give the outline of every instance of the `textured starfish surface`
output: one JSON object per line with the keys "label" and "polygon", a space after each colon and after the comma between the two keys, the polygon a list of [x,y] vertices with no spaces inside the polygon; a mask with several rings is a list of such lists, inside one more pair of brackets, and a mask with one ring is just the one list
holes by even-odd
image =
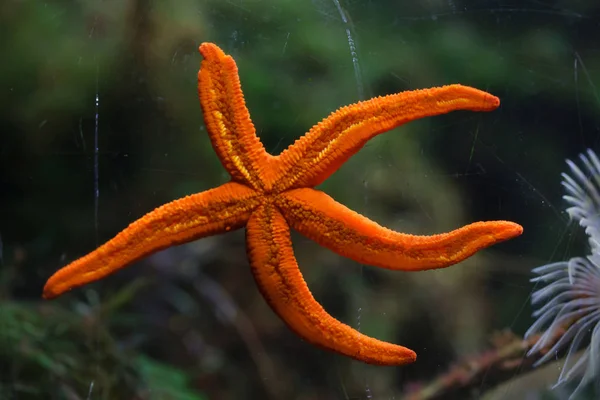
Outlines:
{"label": "textured starfish surface", "polygon": [[49,300],[71,289],[100,279],[156,251],[211,235],[246,227],[247,252],[254,278],[266,301],[291,329],[308,342],[367,363],[383,365],[399,365],[416,361],[416,353],[409,349],[369,337],[330,316],[313,297],[302,276],[293,252],[290,234],[291,228],[337,253],[361,263],[394,270],[414,271],[446,267],[465,259],[481,249],[522,234],[522,226],[508,221],[477,222],[447,233],[428,236],[404,234],[388,229],[345,207],[323,192],[312,188],[323,182],[373,137],[412,120],[458,110],[489,111],[499,107],[499,98],[468,86],[454,85],[406,92],[375,98],[340,108],[319,123],[277,157],[267,153],[257,136],[246,107],[235,61],[214,44],[204,43],[199,47],[204,59],[198,74],[198,90],[206,126],[212,145],[223,165],[231,176],[231,181],[216,188],[175,200],[156,209],[131,224],[107,243],[56,272],[45,284],[43,296]]}

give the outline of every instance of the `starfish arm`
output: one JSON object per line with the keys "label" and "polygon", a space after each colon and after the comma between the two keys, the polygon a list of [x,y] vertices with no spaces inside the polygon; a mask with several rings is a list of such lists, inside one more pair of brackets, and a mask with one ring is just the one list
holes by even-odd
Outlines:
{"label": "starfish arm", "polygon": [[381,365],[401,365],[416,361],[416,354],[410,349],[371,338],[338,321],[328,314],[312,295],[302,276],[293,252],[289,227],[284,218],[273,204],[265,204],[257,209],[251,216],[247,226],[247,249],[253,274],[260,290],[268,303],[290,328],[306,341],[318,346],[353,358],[367,363]]}
{"label": "starfish arm", "polygon": [[469,257],[481,249],[517,236],[522,233],[522,227],[516,223],[505,221],[476,222],[450,232],[429,236],[420,236],[400,233],[386,228],[340,204],[323,192],[309,188],[302,188],[288,191],[281,195],[278,204],[290,226],[305,236],[341,255],[361,263],[394,270],[405,270],[410,271],[443,268],[457,263]]}
{"label": "starfish arm", "polygon": [[278,171],[279,178],[275,185],[278,190],[292,188],[317,186],[325,180],[353,155],[357,152],[373,137],[408,122],[424,117],[442,114],[457,110],[490,111],[498,107],[500,103],[498,98],[490,94],[471,87],[456,84],[440,87],[410,91],[375,98],[340,108],[316,125],[305,135],[278,156]]}
{"label": "starfish arm", "polygon": [[236,64],[232,57],[226,54],[217,46],[211,43],[203,43],[199,49],[204,58],[198,73],[198,91],[206,127],[213,147],[223,165],[236,182],[244,183],[256,189],[262,188],[266,166],[272,157],[265,150],[256,133],[244,100]]}
{"label": "starfish arm", "polygon": [[71,289],[100,279],[150,254],[167,247],[180,244],[211,235],[239,228],[245,225],[253,209],[260,203],[260,199],[254,190],[237,183],[230,182],[213,189],[179,199],[159,207],[131,224],[112,239],[92,252],[82,257],[59,270],[48,280],[44,288],[43,297],[47,299],[55,297]]}

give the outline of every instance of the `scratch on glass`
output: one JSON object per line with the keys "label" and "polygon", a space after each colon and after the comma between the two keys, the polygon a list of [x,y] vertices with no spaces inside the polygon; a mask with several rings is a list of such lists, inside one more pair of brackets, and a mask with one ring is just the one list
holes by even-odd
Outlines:
{"label": "scratch on glass", "polygon": [[346,27],[345,29],[352,59],[359,100],[365,100],[364,90],[364,86],[362,80],[362,75],[360,66],[355,42],[352,35],[352,31],[355,29],[350,19],[348,14],[341,6],[339,0],[333,0],[334,3],[341,17],[343,22]]}

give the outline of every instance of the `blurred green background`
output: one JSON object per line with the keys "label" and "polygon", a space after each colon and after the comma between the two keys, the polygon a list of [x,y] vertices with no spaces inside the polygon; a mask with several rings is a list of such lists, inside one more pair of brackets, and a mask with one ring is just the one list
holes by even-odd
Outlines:
{"label": "blurred green background", "polygon": [[[560,174],[566,167],[564,161],[591,147],[598,151],[600,54],[597,42],[600,7],[595,1],[417,1],[321,0],[305,1],[139,0],[35,1],[5,0],[0,9],[0,398],[105,399],[400,399],[409,390],[434,378],[457,360],[486,350],[493,332],[508,329],[521,335],[530,324],[530,268],[582,252],[586,241],[578,228],[569,225],[561,199]],[[375,138],[320,187],[340,202],[392,229],[417,234],[445,232],[477,220],[512,219],[525,227],[523,236],[486,250],[452,268],[418,273],[392,272],[358,264],[336,255],[299,235],[292,235],[297,259],[312,292],[332,315],[369,335],[413,348],[419,356],[416,364],[392,368],[370,366],[318,349],[302,341],[272,312],[256,289],[246,258],[243,230],[205,239],[156,254],[104,280],[49,302],[40,299],[43,283],[57,269],[109,239],[135,219],[167,201],[216,186],[228,179],[209,143],[197,98],[198,45],[205,41],[214,42],[235,58],[252,118],[267,151],[277,154],[337,107],[379,95],[458,82],[499,95],[502,106],[492,113],[457,112],[414,122]],[[545,391],[545,384],[507,392],[514,398]],[[473,398],[478,398],[492,385],[483,377]],[[95,139],[99,195],[95,198]]]}

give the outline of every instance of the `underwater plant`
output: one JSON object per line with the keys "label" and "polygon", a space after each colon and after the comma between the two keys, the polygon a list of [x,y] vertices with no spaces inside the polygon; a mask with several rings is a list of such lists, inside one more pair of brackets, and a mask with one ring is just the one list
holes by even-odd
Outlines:
{"label": "underwater plant", "polygon": [[[563,350],[570,341],[563,367],[554,388],[570,382],[579,382],[569,399],[574,399],[590,383],[597,377],[600,370],[600,162],[594,151],[589,150],[579,155],[581,168],[571,160],[566,161],[572,174],[563,173],[562,185],[567,193],[562,197],[569,205],[567,212],[572,221],[576,221],[585,228],[592,254],[585,257],[574,257],[569,260],[543,265],[532,270],[537,276],[530,281],[545,284],[543,288],[535,291],[532,296],[532,305],[539,308],[533,313],[536,320],[524,335],[527,339],[542,331],[541,337],[529,351],[528,356],[538,353],[546,353],[533,364],[537,366],[557,357],[558,352]],[[588,343],[583,352],[578,352],[584,343]]]}

